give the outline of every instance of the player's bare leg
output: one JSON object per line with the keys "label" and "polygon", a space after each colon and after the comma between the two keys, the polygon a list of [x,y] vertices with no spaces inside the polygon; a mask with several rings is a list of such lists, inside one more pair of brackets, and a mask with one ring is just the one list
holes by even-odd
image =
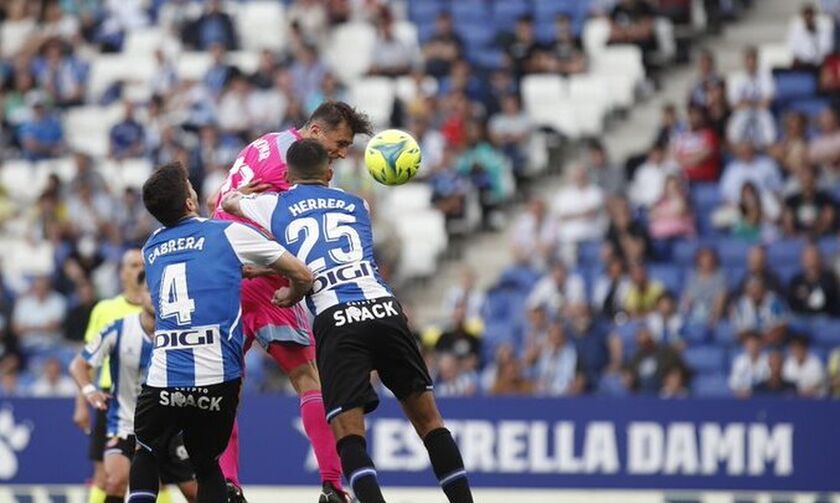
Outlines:
{"label": "player's bare leg", "polygon": [[121,503],[124,501],[126,492],[128,485],[128,476],[130,468],[130,460],[122,454],[106,454],[103,464],[106,477],[105,480],[106,503]]}
{"label": "player's bare leg", "polygon": [[[332,503],[345,502],[347,498],[343,491],[341,480],[341,463],[335,447],[336,443],[329,426],[326,422],[320,381],[315,361],[309,361],[290,370],[288,374],[291,383],[300,398],[300,413],[304,429],[312,445],[320,469],[323,486],[322,503]],[[271,344],[268,352],[277,359],[279,355],[272,354],[274,348],[280,349],[279,344]]]}
{"label": "player's bare leg", "polygon": [[91,485],[88,503],[104,503],[106,495],[105,489],[106,485],[106,474],[103,462],[93,462],[94,469],[91,481]]}
{"label": "player's bare leg", "polygon": [[198,489],[196,481],[189,481],[178,484],[179,489],[186,500],[190,503],[195,503],[197,500],[197,489]]}
{"label": "player's bare leg", "polygon": [[445,427],[432,393],[428,391],[411,395],[401,402],[406,415],[423,441],[427,449],[434,472],[440,483],[441,487],[451,503],[472,503],[473,501],[460,452],[449,431]]}
{"label": "player's bare leg", "polygon": [[337,449],[341,459],[341,464],[348,482],[353,489],[356,497],[361,503],[384,503],[385,501],[378,483],[375,467],[366,449],[364,410],[360,407],[343,412],[331,420],[330,426],[337,441]]}

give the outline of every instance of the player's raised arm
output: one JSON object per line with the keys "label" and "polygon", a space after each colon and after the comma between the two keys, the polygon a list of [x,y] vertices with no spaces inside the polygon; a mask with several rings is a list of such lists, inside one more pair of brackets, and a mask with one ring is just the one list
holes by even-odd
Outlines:
{"label": "player's raised arm", "polygon": [[237,255],[244,264],[268,267],[288,278],[290,282],[290,288],[278,290],[274,298],[275,304],[284,307],[296,304],[311,290],[314,278],[312,273],[303,262],[285,250],[280,244],[267,238],[255,230],[243,224],[233,223],[224,231],[228,239]]}

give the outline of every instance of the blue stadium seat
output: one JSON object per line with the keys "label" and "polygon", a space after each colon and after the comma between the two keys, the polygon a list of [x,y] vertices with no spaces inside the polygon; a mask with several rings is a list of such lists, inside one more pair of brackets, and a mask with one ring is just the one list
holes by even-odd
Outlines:
{"label": "blue stadium seat", "polygon": [[598,241],[587,241],[581,243],[578,248],[577,261],[579,266],[592,266],[600,263],[600,256],[602,243]]}
{"label": "blue stadium seat", "polygon": [[492,19],[490,16],[490,4],[483,0],[458,0],[451,3],[451,12],[456,26],[460,24],[484,24],[488,26],[492,26]]}
{"label": "blue stadium seat", "polygon": [[436,30],[435,21],[431,21],[429,22],[415,23],[418,31],[418,38],[421,43],[425,43],[435,34]]}
{"label": "blue stadium seat", "polygon": [[802,98],[809,98],[817,95],[817,80],[815,74],[808,72],[779,72],[774,75],[775,85],[775,99],[780,102],[784,102]]}
{"label": "blue stadium seat", "polygon": [[714,183],[697,183],[692,185],[691,190],[691,197],[697,213],[708,213],[715,209],[720,203],[720,194],[718,185]]}
{"label": "blue stadium seat", "polygon": [[737,238],[722,238],[717,241],[717,249],[722,265],[729,266],[745,266],[748,251],[752,244]]}
{"label": "blue stadium seat", "polygon": [[769,264],[799,264],[801,252],[805,245],[805,241],[793,239],[794,240],[783,240],[770,244],[767,248],[767,258]]}
{"label": "blue stadium seat", "polygon": [[791,264],[789,263],[784,263],[780,265],[773,267],[775,271],[784,285],[788,285],[793,278],[800,270],[800,266],[796,262]]}
{"label": "blue stadium seat", "polygon": [[692,381],[691,387],[694,395],[701,397],[727,397],[731,395],[726,376],[717,374],[719,375],[697,375]]}
{"label": "blue stadium seat", "polygon": [[491,44],[495,38],[497,33],[494,25],[486,23],[479,22],[463,23],[458,23],[455,27],[456,32],[463,38],[467,48],[483,48]]}
{"label": "blue stadium seat", "polygon": [[408,15],[410,20],[416,24],[423,24],[432,21],[442,12],[446,10],[446,7],[445,3],[439,0],[414,0],[409,2],[408,9]]}
{"label": "blue stadium seat", "polygon": [[726,372],[725,365],[726,354],[724,349],[718,346],[707,345],[707,346],[688,347],[683,353],[683,357],[688,366],[699,374],[723,374]]}
{"label": "blue stadium seat", "polygon": [[683,328],[683,337],[689,345],[701,345],[709,342],[709,330],[707,326],[702,324],[690,324]]}
{"label": "blue stadium seat", "polygon": [[549,44],[555,40],[556,29],[553,20],[539,18],[535,24],[535,36],[540,43]]}
{"label": "blue stadium seat", "polygon": [[493,11],[494,22],[496,27],[501,31],[512,31],[516,22],[520,17],[533,14],[533,8],[530,2],[521,0],[495,0]]}
{"label": "blue stadium seat", "polygon": [[732,323],[727,320],[721,320],[714,329],[713,334],[713,338],[715,343],[722,346],[732,346],[736,344],[736,330]]}
{"label": "blue stadium seat", "polygon": [[626,344],[631,343],[635,346],[635,339],[636,333],[643,323],[637,320],[631,320],[622,324],[618,324],[614,326],[614,333]]}
{"label": "blue stadium seat", "polygon": [[802,334],[810,337],[814,337],[814,318],[810,316],[802,316],[792,315],[788,320],[788,328],[791,333]]}
{"label": "blue stadium seat", "polygon": [[682,289],[683,279],[683,270],[680,266],[661,264],[654,264],[649,266],[648,267],[648,274],[650,278],[660,281],[664,285],[666,289],[671,291],[674,295],[678,296]]}
{"label": "blue stadium seat", "polygon": [[701,244],[696,240],[677,240],[672,247],[672,259],[679,265],[685,267],[692,267],[693,265],[695,256]]}
{"label": "blue stadium seat", "polygon": [[508,268],[501,273],[498,284],[522,292],[529,292],[534,285],[541,278],[541,273],[532,267],[515,265]]}
{"label": "blue stadium seat", "polygon": [[787,107],[787,109],[799,112],[807,115],[809,119],[813,119],[820,113],[827,108],[831,106],[830,100],[819,98],[807,98],[805,99],[800,99],[792,101]]}
{"label": "blue stadium seat", "polygon": [[488,70],[496,70],[504,67],[506,56],[504,52],[498,49],[492,48],[478,48],[467,52],[467,60],[473,65],[478,68]]}
{"label": "blue stadium seat", "polygon": [[589,2],[588,0],[535,0],[534,11],[536,18],[543,19],[549,19],[553,20],[558,14],[566,14],[574,18],[579,16],[587,11]]}
{"label": "blue stadium seat", "polygon": [[840,238],[834,237],[828,237],[822,238],[819,242],[819,247],[822,254],[824,258],[829,258],[834,256],[840,253]]}
{"label": "blue stadium seat", "polygon": [[746,267],[741,265],[736,265],[734,266],[723,266],[725,277],[727,283],[727,287],[729,290],[733,290],[737,288],[741,281],[744,277],[746,273]]}
{"label": "blue stadium seat", "polygon": [[812,340],[817,344],[825,348],[832,348],[840,346],[840,319],[827,317],[817,317],[811,322],[812,332]]}

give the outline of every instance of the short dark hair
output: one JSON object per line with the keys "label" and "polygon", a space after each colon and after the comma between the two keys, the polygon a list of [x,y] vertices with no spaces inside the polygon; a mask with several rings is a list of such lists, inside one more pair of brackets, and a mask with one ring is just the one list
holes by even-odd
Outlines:
{"label": "short dark hair", "polygon": [[372,125],[368,116],[350,105],[342,101],[326,101],[318,106],[309,118],[308,123],[317,121],[326,124],[330,129],[334,129],[345,123],[349,126],[354,134],[359,134],[372,135],[373,131]]}
{"label": "short dark hair", "polygon": [[290,172],[296,177],[307,179],[318,179],[323,176],[329,165],[329,158],[326,150],[317,140],[311,139],[302,139],[292,144],[289,148],[286,154],[286,159]]}
{"label": "short dark hair", "polygon": [[186,172],[179,162],[173,162],[164,165],[155,170],[142,186],[142,195],[144,204],[147,209],[159,222],[168,227],[174,225],[186,215],[185,201],[189,198],[189,189]]}

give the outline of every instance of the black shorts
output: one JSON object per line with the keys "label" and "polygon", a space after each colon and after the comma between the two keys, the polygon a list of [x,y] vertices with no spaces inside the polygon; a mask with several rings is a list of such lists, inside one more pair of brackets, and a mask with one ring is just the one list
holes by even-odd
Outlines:
{"label": "black shorts", "polygon": [[90,435],[89,442],[88,458],[92,461],[97,462],[102,462],[107,438],[107,410],[96,409],[93,420],[93,424]]}
{"label": "black shorts", "polygon": [[321,380],[323,397],[328,421],[345,411],[362,406],[366,413],[374,410],[379,405],[379,399],[370,382],[370,372],[376,369],[382,382],[398,399],[403,400],[413,394],[432,390],[432,381],[415,339],[409,328],[401,307],[396,299],[389,297],[372,300],[341,304],[319,314],[314,320],[313,329],[316,341],[317,363]]}
{"label": "black shorts", "polygon": [[215,463],[228,444],[237,411],[241,381],[237,379],[214,385],[197,387],[171,388],[154,388],[144,385],[137,402],[135,413],[135,435],[139,446],[148,449],[156,458],[160,466],[169,453],[172,440],[181,431],[183,435],[183,442],[195,471],[199,473]]}
{"label": "black shorts", "polygon": [[[160,463],[159,468],[160,479],[163,484],[179,484],[195,480],[194,472],[186,449],[183,443],[182,435],[178,434],[171,439],[167,455]],[[131,460],[136,448],[136,440],[134,435],[130,435],[125,438],[116,436],[111,437],[107,440],[104,456],[115,455],[122,455]]]}

